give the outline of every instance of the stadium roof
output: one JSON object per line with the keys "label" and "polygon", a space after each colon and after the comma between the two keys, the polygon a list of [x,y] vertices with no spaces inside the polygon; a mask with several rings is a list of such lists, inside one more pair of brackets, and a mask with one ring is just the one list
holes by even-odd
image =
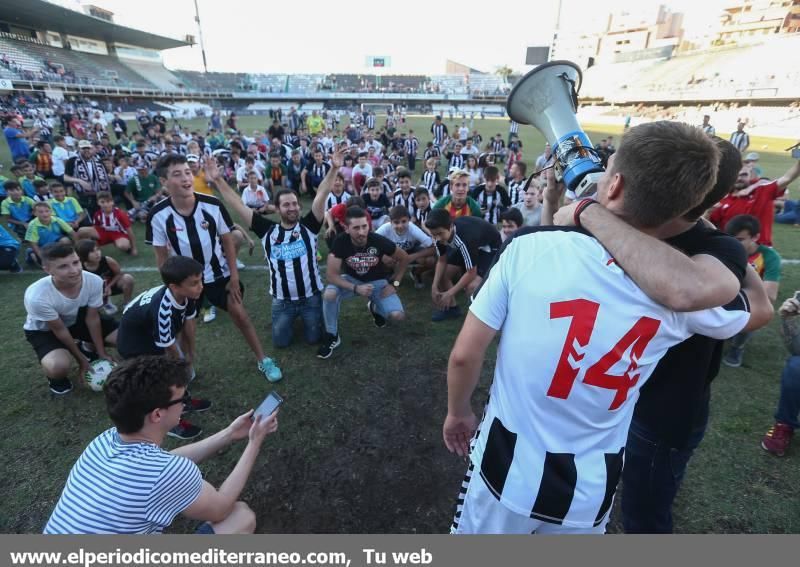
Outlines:
{"label": "stadium roof", "polygon": [[46,30],[114,43],[116,42],[158,50],[162,50],[190,45],[187,41],[157,35],[123,26],[41,0],[1,0],[0,5],[0,20],[23,27]]}

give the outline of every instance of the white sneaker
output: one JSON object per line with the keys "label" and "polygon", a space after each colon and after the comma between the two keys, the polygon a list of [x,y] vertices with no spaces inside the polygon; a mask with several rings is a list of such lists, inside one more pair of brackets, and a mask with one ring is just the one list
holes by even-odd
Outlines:
{"label": "white sneaker", "polygon": [[236,263],[237,268],[240,270],[244,270],[246,267],[246,265],[241,261],[237,258]]}
{"label": "white sneaker", "polygon": [[206,312],[203,318],[203,322],[205,323],[209,323],[215,320],[216,316],[216,308],[212,305]]}
{"label": "white sneaker", "polygon": [[112,316],[118,312],[118,309],[113,303],[109,302],[104,305],[101,308],[104,314],[108,316]]}

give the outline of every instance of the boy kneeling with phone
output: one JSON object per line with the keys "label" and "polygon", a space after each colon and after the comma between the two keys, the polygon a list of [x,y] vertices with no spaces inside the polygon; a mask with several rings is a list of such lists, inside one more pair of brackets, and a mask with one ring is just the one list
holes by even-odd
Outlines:
{"label": "boy kneeling with phone", "polygon": [[[150,355],[126,359],[112,371],[104,390],[108,412],[115,426],[102,433],[89,444],[72,469],[64,490],[44,530],[48,534],[116,533],[121,534],[158,534],[169,526],[178,514],[202,522],[196,530],[197,534],[232,534],[254,533],[256,526],[255,513],[239,498],[258,457],[264,439],[278,428],[277,409],[266,415],[263,411],[280,406],[280,397],[271,394],[259,408],[263,412],[256,414],[251,410],[239,416],[227,427],[208,438],[167,451],[160,447],[168,431],[179,422],[191,368],[186,361],[167,356]],[[203,479],[198,464],[235,442],[246,439],[247,443],[237,463],[220,487],[216,488]]]}

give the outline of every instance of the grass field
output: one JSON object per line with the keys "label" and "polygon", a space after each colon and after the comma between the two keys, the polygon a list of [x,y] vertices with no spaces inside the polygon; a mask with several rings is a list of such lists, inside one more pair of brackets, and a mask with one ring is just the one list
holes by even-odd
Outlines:
{"label": "grass field", "polygon": [[[430,323],[429,292],[404,283],[399,292],[409,316],[404,324],[376,331],[362,301],[346,302],[339,322],[344,344],[329,361],[317,360],[314,349],[299,343],[277,353],[270,345],[268,284],[261,250],[240,258],[251,267],[241,274],[247,288],[245,302],[268,352],[275,355],[286,376],[275,388],[286,399],[278,433],[268,439],[243,495],[258,515],[258,532],[411,533],[442,533],[448,528],[465,463],[447,452],[441,440],[441,426],[446,410],[446,361],[460,322]],[[784,459],[776,459],[759,448],[760,438],[772,422],[785,352],[774,321],[749,343],[742,369],[724,368],[715,383],[710,428],[690,467],[676,505],[676,529],[681,532],[800,533],[800,449],[796,445]],[[3,337],[3,379],[0,383],[0,425],[4,431],[0,444],[0,478],[5,478],[5,500],[0,519],[0,532],[40,532],[61,492],[69,469],[88,441],[110,425],[101,395],[82,388],[57,399],[49,393],[33,353],[22,335],[24,289],[43,274],[28,270],[21,275],[1,275],[0,332]],[[251,353],[225,314],[198,329],[198,379],[193,394],[214,400],[213,409],[193,419],[208,432],[219,430],[242,411],[259,403],[271,387],[257,374]],[[766,174],[777,177],[791,165],[791,159],[777,151],[789,144],[779,140],[753,138],[753,150],[759,151]],[[219,486],[239,456],[240,447],[233,447],[200,467],[209,481]],[[776,226],[775,245],[785,258],[800,258],[800,245],[792,227]],[[800,288],[800,265],[785,265],[779,302]],[[544,141],[531,127],[521,129],[528,164],[539,154]],[[144,245],[138,258],[116,256],[125,267],[154,267],[152,251]],[[507,133],[506,121],[475,121],[485,140],[496,132]],[[155,271],[136,271],[137,291],[159,283]],[[494,361],[492,352],[485,366],[475,408],[485,395]],[[409,122],[424,143],[428,138],[429,118],[414,118]],[[240,125],[245,132],[266,128],[266,119],[243,117]],[[593,141],[611,132],[586,127]],[[184,532],[193,527],[179,520],[171,531]],[[1,143],[0,157],[8,168],[8,149]],[[612,518],[611,531],[619,531],[619,522]]]}

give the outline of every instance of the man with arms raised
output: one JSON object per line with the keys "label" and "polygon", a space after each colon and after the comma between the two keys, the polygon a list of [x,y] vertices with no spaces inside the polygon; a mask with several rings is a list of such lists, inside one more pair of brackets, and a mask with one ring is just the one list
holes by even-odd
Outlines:
{"label": "man with arms raised", "polygon": [[278,382],[282,377],[281,372],[272,359],[265,355],[255,329],[243,305],[244,286],[240,283],[236,259],[236,245],[231,232],[233,225],[230,215],[217,197],[194,193],[194,177],[185,157],[177,154],[168,154],[160,159],[156,169],[169,197],[162,200],[151,209],[147,220],[146,241],[154,246],[157,264],[160,269],[169,255],[180,255],[192,257],[204,266],[203,279],[204,288],[203,294],[212,305],[228,312],[256,357],[258,370],[271,382]]}
{"label": "man with arms raised", "polygon": [[322,327],[322,314],[321,295],[323,288],[316,254],[318,234],[324,218],[326,201],[334,180],[343,164],[346,147],[341,147],[332,154],[331,167],[319,187],[309,213],[300,218],[301,205],[295,192],[290,189],[280,189],[273,198],[280,218],[279,224],[257,214],[243,204],[236,192],[222,179],[221,174],[214,163],[207,163],[206,170],[208,177],[213,181],[224,201],[231,206],[261,239],[270,271],[270,289],[272,297],[272,339],[275,347],[286,347],[291,343],[293,322],[299,317],[303,320],[304,338],[309,345],[320,342]]}
{"label": "man with arms raised", "polygon": [[[203,522],[195,532],[203,534],[234,534],[253,533],[255,529],[255,514],[239,497],[254,466],[265,436],[278,430],[277,411],[271,415],[254,417],[252,409],[238,417],[227,427],[211,437],[167,452],[161,448],[165,435],[179,423],[184,406],[190,371],[186,362],[168,356],[141,356],[123,362],[113,370],[104,389],[107,409],[114,426],[99,435],[88,445],[71,470],[62,494],[44,530],[44,534],[158,534],[171,524],[178,514]],[[218,489],[203,479],[197,465],[235,442],[244,439],[249,440],[235,467]]]}
{"label": "man with arms raised", "polygon": [[[742,295],[738,304],[691,313],[676,313],[650,299],[595,239],[579,228],[531,229],[509,241],[476,297],[451,355],[448,371],[449,401],[443,432],[447,447],[460,455],[470,454],[471,461],[453,525],[454,533],[603,533],[622,468],[627,433],[638,392],[668,348],[695,333],[726,339],[742,329],[748,322],[747,302]],[[657,122],[630,129],[598,184],[597,201],[584,201],[573,210],[577,225],[584,210],[603,205],[643,232],[653,234],[664,224],[699,204],[715,181],[720,155],[713,142],[699,130],[677,123]],[[470,450],[470,439],[479,424],[469,404],[488,345],[502,329],[495,374],[484,418]]]}

